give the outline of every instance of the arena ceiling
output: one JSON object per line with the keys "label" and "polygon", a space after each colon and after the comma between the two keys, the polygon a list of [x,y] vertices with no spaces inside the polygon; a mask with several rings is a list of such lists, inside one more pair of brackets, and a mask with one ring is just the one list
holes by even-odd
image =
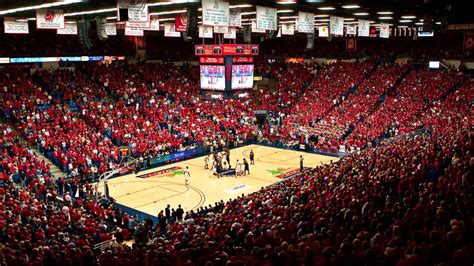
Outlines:
{"label": "arena ceiling", "polygon": [[[298,11],[307,11],[315,13],[317,25],[326,25],[329,15],[343,16],[349,21],[355,21],[359,18],[367,19],[376,22],[387,22],[398,26],[402,25],[411,26],[421,25],[427,14],[433,18],[433,24],[440,24],[443,18],[447,19],[448,23],[474,23],[474,18],[471,13],[470,0],[337,0],[280,0],[276,1],[264,0],[230,0],[230,6],[238,6],[242,8],[244,22],[255,19],[255,6],[258,5],[274,7],[278,8],[281,22],[294,20]],[[105,17],[111,20],[115,19],[116,0],[61,0],[68,3],[58,7],[65,11],[67,18],[74,19],[91,19],[97,17]],[[14,1],[9,0],[1,0],[0,5],[0,17],[9,16],[25,18],[34,21],[35,13],[35,6],[53,4],[62,1],[39,0]],[[164,20],[173,18],[176,13],[182,12],[188,7],[200,7],[200,0],[177,0],[173,1],[159,0],[148,0],[151,14]],[[17,12],[12,11],[19,8]]]}

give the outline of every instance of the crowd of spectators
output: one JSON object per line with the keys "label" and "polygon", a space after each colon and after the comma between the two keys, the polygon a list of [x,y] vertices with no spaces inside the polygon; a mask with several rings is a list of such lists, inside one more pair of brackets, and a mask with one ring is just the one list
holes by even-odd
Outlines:
{"label": "crowd of spectators", "polygon": [[349,137],[346,143],[347,147],[363,147],[373,140],[382,137],[394,136],[412,131],[423,126],[421,118],[423,111],[437,101],[463,79],[462,75],[451,72],[438,72],[427,70],[412,70],[406,77],[386,98],[379,108],[374,111],[358,124],[354,131]]}

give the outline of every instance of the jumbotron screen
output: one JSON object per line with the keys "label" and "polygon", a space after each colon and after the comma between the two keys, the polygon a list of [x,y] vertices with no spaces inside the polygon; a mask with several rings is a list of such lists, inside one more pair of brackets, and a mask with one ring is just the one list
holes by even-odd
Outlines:
{"label": "jumbotron screen", "polygon": [[221,65],[200,65],[200,75],[201,89],[218,90],[225,90],[225,66]]}
{"label": "jumbotron screen", "polygon": [[232,89],[246,89],[251,88],[253,87],[254,65],[232,65]]}

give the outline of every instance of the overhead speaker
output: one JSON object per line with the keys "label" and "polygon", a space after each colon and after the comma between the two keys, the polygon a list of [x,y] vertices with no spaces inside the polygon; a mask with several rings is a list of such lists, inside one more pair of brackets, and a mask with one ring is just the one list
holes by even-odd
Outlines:
{"label": "overhead speaker", "polygon": [[432,16],[429,14],[425,14],[423,20],[424,18],[423,23],[423,31],[426,32],[431,32],[432,30]]}
{"label": "overhead speaker", "polygon": [[307,43],[306,50],[310,51],[314,49],[315,34],[314,33],[311,33],[307,34]]}
{"label": "overhead speaker", "polygon": [[106,20],[105,18],[96,18],[97,32],[98,38],[102,41],[106,41],[104,40],[108,39],[105,28]]}
{"label": "overhead speaker", "polygon": [[197,37],[198,29],[198,10],[196,7],[192,7],[187,9],[187,22],[186,31],[181,33],[181,35],[185,41],[190,41]]}
{"label": "overhead speaker", "polygon": [[92,44],[89,35],[90,24],[88,21],[82,20],[77,22],[78,32],[79,40],[84,49],[88,49],[87,50],[92,48]]}
{"label": "overhead speaker", "polygon": [[251,30],[250,25],[246,25],[244,26],[243,27],[243,39],[244,43],[251,43]]}

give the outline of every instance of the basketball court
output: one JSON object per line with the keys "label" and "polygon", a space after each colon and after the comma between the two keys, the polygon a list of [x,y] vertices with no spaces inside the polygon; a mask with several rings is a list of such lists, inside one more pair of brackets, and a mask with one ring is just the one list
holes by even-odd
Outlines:
{"label": "basketball court", "polygon": [[[203,206],[207,206],[221,200],[227,201],[243,194],[248,194],[257,191],[262,187],[270,185],[296,173],[299,171],[299,156],[303,155],[305,167],[313,167],[339,160],[334,157],[302,152],[257,145],[250,145],[230,150],[231,164],[234,168],[237,158],[241,163],[244,157],[249,161],[249,154],[252,149],[255,154],[255,165],[250,165],[250,175],[244,176],[224,176],[219,178],[211,174],[210,170],[204,168],[204,156],[156,168],[107,180],[109,188],[109,194],[121,205],[155,216],[169,204],[175,209],[180,203],[185,211],[193,210]],[[184,170],[187,165],[191,174],[189,186],[185,186]],[[98,190],[103,192],[105,186],[101,185]]]}

